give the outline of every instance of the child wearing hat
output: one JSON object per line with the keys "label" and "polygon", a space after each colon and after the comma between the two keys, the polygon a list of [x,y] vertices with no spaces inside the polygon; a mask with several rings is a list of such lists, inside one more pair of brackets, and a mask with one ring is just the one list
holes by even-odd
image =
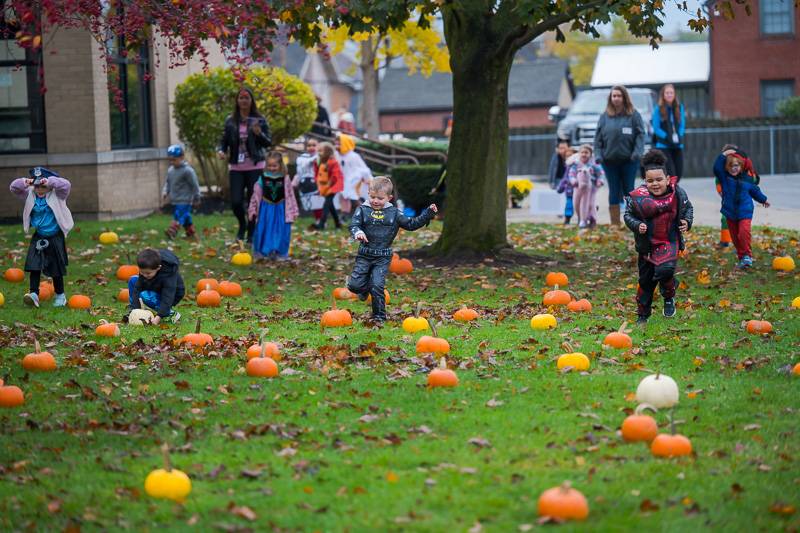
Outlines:
{"label": "child wearing hat", "polygon": [[173,239],[177,236],[180,226],[184,227],[187,239],[195,237],[196,233],[192,218],[192,205],[199,206],[200,198],[200,191],[198,179],[194,170],[184,158],[184,151],[181,145],[176,144],[168,147],[167,154],[171,164],[167,172],[167,177],[162,192],[163,199],[169,198],[173,207],[173,220],[165,232],[168,238]]}
{"label": "child wearing hat", "polygon": [[68,258],[65,243],[66,236],[74,225],[71,213],[66,204],[71,188],[70,182],[53,171],[43,167],[36,167],[29,170],[29,178],[18,178],[11,183],[10,192],[25,202],[22,215],[24,229],[26,233],[33,227],[34,233],[29,247],[24,270],[30,273],[30,292],[24,295],[25,305],[39,307],[39,288],[42,273],[52,278],[55,292],[54,307],[61,307],[66,305],[64,278],[67,272]]}

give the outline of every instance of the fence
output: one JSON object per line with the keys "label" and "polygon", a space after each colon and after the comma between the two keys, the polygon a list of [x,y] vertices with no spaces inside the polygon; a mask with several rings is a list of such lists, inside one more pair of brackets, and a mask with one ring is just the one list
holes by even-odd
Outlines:
{"label": "fence", "polygon": [[[800,173],[800,124],[785,125],[747,126],[702,128],[690,128],[686,130],[684,157],[684,175],[688,177],[710,177],[714,158],[725,143],[735,144],[743,149],[753,161],[758,172],[762,174],[783,174]],[[512,134],[509,138],[509,151],[508,174],[513,175],[546,175],[550,159],[554,149],[554,133],[547,134]]]}

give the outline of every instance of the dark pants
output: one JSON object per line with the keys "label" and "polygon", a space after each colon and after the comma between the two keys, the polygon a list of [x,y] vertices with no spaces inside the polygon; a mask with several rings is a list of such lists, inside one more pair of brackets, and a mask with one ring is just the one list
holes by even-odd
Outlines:
{"label": "dark pants", "polygon": [[644,256],[640,254],[638,258],[639,282],[639,287],[637,291],[637,314],[641,317],[650,317],[654,291],[657,285],[660,285],[660,291],[663,298],[666,299],[674,298],[677,284],[675,276],[676,262],[672,261],[656,265],[646,260]]}
{"label": "dark pants", "polygon": [[683,176],[683,170],[684,166],[683,159],[683,150],[679,148],[663,148],[662,151],[667,157],[667,172],[669,176],[677,176],[679,181]]}
{"label": "dark pants", "polygon": [[[41,271],[31,271],[30,274],[29,284],[30,292],[34,293],[39,294],[39,288],[41,280]],[[55,294],[64,294],[64,280],[63,276],[53,277],[54,290]]]}
{"label": "dark pants", "polygon": [[330,213],[337,229],[341,227],[341,223],[334,205],[334,195],[329,195],[324,197],[324,204],[322,210],[321,216],[318,223],[318,228],[324,229],[327,219],[328,213]]}
{"label": "dark pants", "polygon": [[632,161],[621,162],[609,161],[603,161],[602,166],[606,175],[606,179],[609,187],[609,205],[618,205],[622,202],[623,196],[628,196],[628,193],[634,189],[635,179],[639,166],[639,159]]}
{"label": "dark pants", "polygon": [[391,256],[374,257],[358,254],[356,258],[352,273],[349,277],[347,287],[351,292],[361,295],[370,294],[372,299],[372,319],[386,321],[384,288],[385,280],[391,260]]}
{"label": "dark pants", "polygon": [[246,215],[255,184],[258,180],[261,174],[261,170],[256,169],[248,171],[238,171],[230,170],[229,175],[231,202],[232,210],[238,221],[239,225],[237,236],[238,240],[245,238],[245,228],[247,240],[251,242],[255,225],[255,221],[248,221]]}

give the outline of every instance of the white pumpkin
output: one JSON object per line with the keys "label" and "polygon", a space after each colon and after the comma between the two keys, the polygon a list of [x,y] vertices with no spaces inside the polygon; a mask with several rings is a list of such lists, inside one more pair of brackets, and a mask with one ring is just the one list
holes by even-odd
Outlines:
{"label": "white pumpkin", "polygon": [[133,309],[130,313],[128,319],[129,324],[134,325],[141,325],[150,324],[154,318],[154,314],[150,310],[144,309]]}
{"label": "white pumpkin", "polygon": [[678,403],[679,399],[679,391],[677,383],[671,377],[661,374],[656,374],[645,377],[638,386],[636,392],[636,398],[638,403],[648,404],[660,409],[672,407]]}

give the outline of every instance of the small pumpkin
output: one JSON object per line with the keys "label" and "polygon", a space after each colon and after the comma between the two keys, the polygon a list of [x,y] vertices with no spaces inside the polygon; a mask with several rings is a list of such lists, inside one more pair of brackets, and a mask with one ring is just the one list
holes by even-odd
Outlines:
{"label": "small pumpkin", "polygon": [[339,300],[353,300],[357,298],[357,295],[345,287],[338,287],[333,290],[332,293],[333,298]]}
{"label": "small pumpkin", "polygon": [[54,287],[52,282],[48,280],[49,281],[42,281],[39,286],[39,301],[45,301],[49,300],[53,297],[55,292]]}
{"label": "small pumpkin", "polygon": [[320,322],[321,328],[332,327],[340,327],[352,325],[352,317],[349,311],[342,309],[337,309],[335,298],[332,301],[332,309],[323,313]]}
{"label": "small pumpkin", "polygon": [[431,328],[434,336],[427,336],[427,335],[420,337],[416,344],[416,353],[432,353],[438,355],[444,355],[450,352],[450,346],[447,340],[438,337],[436,331],[435,326],[431,323]]}
{"label": "small pumpkin", "polygon": [[796,363],[798,364],[795,364],[792,370],[792,373],[796,376],[800,376],[800,363]]}
{"label": "small pumpkin", "polygon": [[141,298],[139,300],[140,308],[134,309],[131,310],[128,316],[128,324],[136,326],[147,325],[151,324],[155,316],[152,311],[146,308]]}
{"label": "small pumpkin", "polygon": [[24,279],[24,271],[18,268],[10,268],[5,271],[4,275],[4,279],[9,282],[16,283],[22,282]]}
{"label": "small pumpkin", "polygon": [[24,395],[22,391],[19,387],[11,385],[5,385],[3,381],[0,378],[0,407],[10,408],[19,406],[24,404]]}
{"label": "small pumpkin", "polygon": [[562,272],[549,272],[546,276],[545,282],[547,286],[567,286],[569,282],[566,274]]}
{"label": "small pumpkin", "polygon": [[413,264],[409,259],[401,258],[393,256],[393,257],[390,263],[389,270],[392,273],[402,275],[406,274],[410,274],[413,270]]}
{"label": "small pumpkin", "polygon": [[213,344],[213,340],[212,336],[206,333],[200,333],[201,325],[201,320],[198,316],[196,323],[195,332],[186,334],[180,339],[179,344],[185,344],[190,347],[194,347],[197,352],[202,351],[204,346],[211,344]]}
{"label": "small pumpkin", "polygon": [[775,270],[789,272],[795,269],[795,262],[792,257],[787,255],[788,256],[775,257],[772,262],[772,268]]}
{"label": "small pumpkin", "polygon": [[592,310],[592,306],[588,299],[581,299],[579,300],[574,300],[570,301],[567,305],[567,310],[574,312],[589,312]]}
{"label": "small pumpkin", "polygon": [[559,520],[584,520],[588,517],[589,511],[588,502],[581,492],[572,488],[569,482],[564,482],[561,486],[552,488],[545,491],[541,494],[538,500],[538,515],[544,517],[548,517]]}
{"label": "small pumpkin", "polygon": [[22,366],[29,371],[38,371],[45,372],[55,370],[57,366],[54,356],[50,353],[45,351],[42,351],[38,340],[34,339],[34,343],[35,351],[24,356],[22,362]]}
{"label": "small pumpkin", "polygon": [[116,323],[111,323],[105,320],[100,320],[100,324],[95,331],[96,335],[106,337],[115,337],[120,335],[120,329]]}
{"label": "small pumpkin", "polygon": [[139,269],[137,265],[126,264],[122,265],[117,269],[116,274],[117,279],[124,281],[128,281],[132,277],[139,274]]}
{"label": "small pumpkin", "polygon": [[221,297],[220,293],[216,290],[212,289],[209,283],[204,290],[200,291],[196,298],[196,303],[201,307],[219,307],[221,303]]}
{"label": "small pumpkin", "polygon": [[685,436],[678,434],[669,434],[663,433],[656,436],[651,443],[651,451],[654,456],[661,457],[674,457],[690,455],[692,451],[691,441]]}
{"label": "small pumpkin", "polygon": [[446,358],[442,357],[439,362],[439,366],[433,370],[428,374],[427,381],[428,387],[454,387],[458,385],[459,380],[455,372],[447,368]]}
{"label": "small pumpkin", "polygon": [[240,284],[235,282],[229,281],[223,281],[219,283],[218,291],[221,296],[228,297],[237,297],[241,296],[243,292]]}
{"label": "small pumpkin", "polygon": [[572,296],[566,291],[558,289],[558,285],[555,285],[553,290],[546,292],[543,298],[543,304],[549,306],[557,306],[566,305],[572,300]]}
{"label": "small pumpkin", "polygon": [[118,234],[112,231],[107,231],[100,234],[98,239],[101,244],[106,245],[115,244],[119,242],[119,238]]}
{"label": "small pumpkin", "polygon": [[535,330],[544,330],[553,329],[557,327],[557,321],[554,315],[547,313],[542,314],[538,314],[533,317],[530,322],[531,328]]}
{"label": "small pumpkin", "polygon": [[418,302],[414,316],[405,318],[402,324],[402,329],[407,332],[412,334],[421,331],[429,329],[429,324],[426,318],[419,316],[421,311],[422,303]]}
{"label": "small pumpkin", "polygon": [[792,304],[791,304],[793,308],[800,309],[800,296],[796,296],[792,301]]}
{"label": "small pumpkin", "polygon": [[557,360],[557,370],[566,370],[587,371],[590,367],[590,359],[584,354],[579,352],[575,352],[570,344],[565,342],[563,346],[568,352],[559,356]]}
{"label": "small pumpkin", "polygon": [[272,358],[267,355],[268,346],[275,344],[266,342],[266,329],[261,336],[261,348],[258,356],[248,359],[246,366],[246,372],[248,376],[255,377],[261,377],[272,378],[278,376],[279,372],[277,364]]}
{"label": "small pumpkin", "polygon": [[243,244],[241,240],[238,241],[239,247],[239,251],[231,257],[231,264],[238,266],[248,266],[252,264],[253,260],[252,255],[246,251]]}
{"label": "small pumpkin", "polygon": [[120,289],[116,297],[117,301],[125,303],[129,302],[130,297],[129,296],[129,289],[125,288],[124,289]]}
{"label": "small pumpkin", "polygon": [[265,329],[262,334],[260,342],[252,345],[247,349],[246,356],[248,360],[264,355],[277,361],[281,359],[281,356],[279,346],[273,342],[264,342],[264,338],[268,330]]}
{"label": "small pumpkin", "polygon": [[628,349],[632,347],[632,338],[624,332],[628,322],[625,320],[617,331],[607,334],[603,341],[603,344],[617,349]]}
{"label": "small pumpkin", "polygon": [[639,404],[633,414],[626,417],[621,426],[621,433],[624,440],[628,442],[650,442],[655,439],[658,433],[658,427],[655,419],[649,415],[643,414],[644,410],[649,409],[656,413],[656,408],[646,404]]}
{"label": "small pumpkin", "polygon": [[468,322],[477,319],[479,315],[477,311],[473,309],[462,306],[459,310],[455,312],[453,316],[456,321],[463,322]]}
{"label": "small pumpkin", "polygon": [[2,292],[0,292],[0,306],[3,306],[5,302],[5,298]]}
{"label": "small pumpkin", "polygon": [[89,309],[91,306],[91,300],[88,296],[84,295],[77,294],[70,297],[67,303],[68,307],[72,309]]}
{"label": "small pumpkin", "polygon": [[209,289],[216,291],[218,290],[219,283],[215,278],[203,278],[198,281],[196,285],[196,290],[198,293],[205,289]]}
{"label": "small pumpkin", "polygon": [[771,323],[767,321],[753,320],[749,320],[746,324],[746,329],[748,333],[755,334],[766,334],[772,332],[773,328]]}
{"label": "small pumpkin", "polygon": [[151,471],[146,478],[144,486],[146,493],[151,497],[155,498],[172,500],[179,503],[183,503],[191,491],[192,488],[191,481],[187,474],[180,470],[171,468],[168,445],[165,443],[162,448],[164,468]]}
{"label": "small pumpkin", "polygon": [[646,404],[654,407],[658,409],[670,408],[676,405],[679,401],[679,391],[678,386],[674,379],[661,373],[657,373],[643,378],[639,384],[636,391],[636,400],[641,404]]}

